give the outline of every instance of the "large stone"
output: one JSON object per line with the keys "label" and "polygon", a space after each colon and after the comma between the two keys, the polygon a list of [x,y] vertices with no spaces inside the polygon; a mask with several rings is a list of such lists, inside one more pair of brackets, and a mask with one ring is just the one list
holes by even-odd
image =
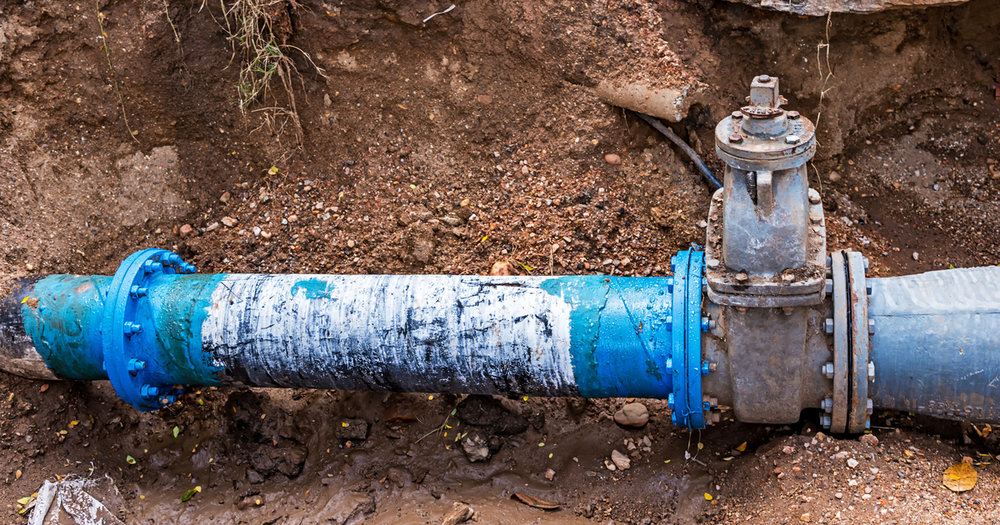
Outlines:
{"label": "large stone", "polygon": [[640,403],[627,403],[615,413],[614,418],[615,422],[623,427],[638,428],[644,427],[648,423],[649,415],[648,410],[644,404]]}

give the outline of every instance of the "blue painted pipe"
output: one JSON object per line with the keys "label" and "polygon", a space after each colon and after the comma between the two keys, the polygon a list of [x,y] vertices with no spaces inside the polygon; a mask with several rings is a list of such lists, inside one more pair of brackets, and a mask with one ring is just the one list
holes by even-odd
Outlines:
{"label": "blue painted pipe", "polygon": [[1000,266],[928,272],[909,276],[873,279],[869,316],[874,322],[874,333],[871,337],[871,359],[875,367],[875,376],[868,389],[875,407],[907,411],[952,419],[1000,422]]}
{"label": "blue painted pipe", "polygon": [[701,279],[700,252],[681,252],[679,274],[693,273],[693,278],[649,278],[590,276],[545,277],[189,274],[194,269],[166,250],[143,250],[125,260],[114,277],[58,275],[23,282],[2,308],[0,344],[8,363],[34,364],[56,378],[82,380],[110,379],[120,396],[135,407],[149,411],[176,400],[182,385],[225,385],[558,396],[667,398],[676,403],[677,424],[701,426]]}

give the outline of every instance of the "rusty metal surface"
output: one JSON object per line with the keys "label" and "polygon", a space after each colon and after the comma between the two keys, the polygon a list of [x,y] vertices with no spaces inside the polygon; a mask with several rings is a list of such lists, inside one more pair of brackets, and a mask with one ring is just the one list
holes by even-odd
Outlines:
{"label": "rusty metal surface", "polygon": [[848,432],[855,433],[863,432],[867,428],[869,399],[868,395],[869,345],[869,336],[868,313],[869,303],[865,281],[864,257],[858,252],[846,251],[847,263],[849,312],[850,374],[851,380],[849,398]]}
{"label": "rusty metal surface", "polygon": [[[808,209],[809,227],[806,245],[806,267],[770,276],[754,275],[747,272],[729,269],[723,260],[722,240],[724,228],[723,206],[723,189],[714,194],[709,211],[706,241],[706,275],[709,299],[718,304],[749,307],[779,307],[819,305],[825,296],[826,251],[825,222],[821,201],[814,190],[809,190],[810,203]],[[773,251],[759,251],[759,257],[768,257]]]}
{"label": "rusty metal surface", "polygon": [[848,320],[847,277],[847,264],[843,252],[838,251],[831,254],[831,268],[833,283],[833,301],[832,334],[834,346],[834,372],[833,379],[831,424],[830,428],[831,432],[838,433],[846,432],[848,427],[850,385],[849,374],[849,343]]}

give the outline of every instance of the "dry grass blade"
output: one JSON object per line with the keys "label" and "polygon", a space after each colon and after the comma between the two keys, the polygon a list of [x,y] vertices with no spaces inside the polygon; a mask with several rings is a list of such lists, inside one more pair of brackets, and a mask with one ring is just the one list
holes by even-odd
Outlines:
{"label": "dry grass blade", "polygon": [[[220,0],[224,14],[225,26],[235,55],[239,55],[241,67],[237,84],[237,101],[240,109],[245,115],[255,103],[263,103],[267,106],[260,110],[264,115],[264,124],[280,131],[289,120],[293,124],[300,143],[302,139],[302,132],[295,101],[293,79],[300,76],[294,62],[288,55],[289,50],[298,52],[322,75],[321,71],[306,52],[285,42],[291,33],[290,20],[287,10],[297,5],[289,0],[232,0],[227,7],[225,0]],[[271,91],[276,77],[287,99],[287,108],[282,108]]]}

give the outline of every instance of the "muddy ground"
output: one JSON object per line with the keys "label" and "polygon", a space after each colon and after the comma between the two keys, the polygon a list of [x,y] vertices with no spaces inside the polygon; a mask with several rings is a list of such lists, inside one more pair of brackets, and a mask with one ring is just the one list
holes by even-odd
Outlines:
{"label": "muddy ground", "polygon": [[[631,114],[600,102],[592,88],[604,78],[639,78],[656,85],[696,85],[702,97],[682,122],[670,124],[721,172],[712,152],[714,123],[740,105],[753,74],[779,75],[788,106],[818,121],[819,152],[810,167],[812,185],[821,191],[830,218],[830,247],[861,249],[879,276],[1000,262],[1000,109],[1000,12],[990,0],[927,10],[804,18],[711,1],[469,1],[424,23],[448,1],[280,2],[273,14],[278,38],[302,51],[289,51],[299,71],[292,83],[298,124],[283,110],[293,101],[278,88],[242,113],[236,102],[239,65],[220,5],[198,2],[37,0],[0,5],[0,271],[10,273],[112,273],[125,255],[142,246],[175,249],[206,272],[484,273],[497,261],[509,261],[523,274],[665,275],[670,253],[700,240],[710,192],[684,157]],[[16,501],[56,476],[110,474],[124,496],[123,516],[129,523],[439,523],[455,501],[469,503],[482,523],[793,523],[990,523],[998,521],[998,470],[987,444],[970,427],[878,413],[875,445],[816,435],[815,413],[792,429],[726,423],[694,435],[670,426],[665,404],[650,399],[651,422],[641,430],[620,429],[610,418],[623,400],[501,399],[494,423],[479,427],[450,414],[463,398],[444,395],[206,389],[157,414],[139,414],[118,400],[108,384],[40,383],[6,375],[0,407],[0,495],[5,523],[23,522]],[[966,455],[979,462],[979,486],[957,495],[941,487],[941,471]],[[474,430],[500,449],[488,462],[470,463],[455,437]],[[614,448],[629,454],[627,440],[637,444],[630,469],[611,471],[604,465]],[[560,510],[541,511],[511,499],[516,491],[561,504]],[[179,497],[197,485],[203,490],[185,503]]]}

